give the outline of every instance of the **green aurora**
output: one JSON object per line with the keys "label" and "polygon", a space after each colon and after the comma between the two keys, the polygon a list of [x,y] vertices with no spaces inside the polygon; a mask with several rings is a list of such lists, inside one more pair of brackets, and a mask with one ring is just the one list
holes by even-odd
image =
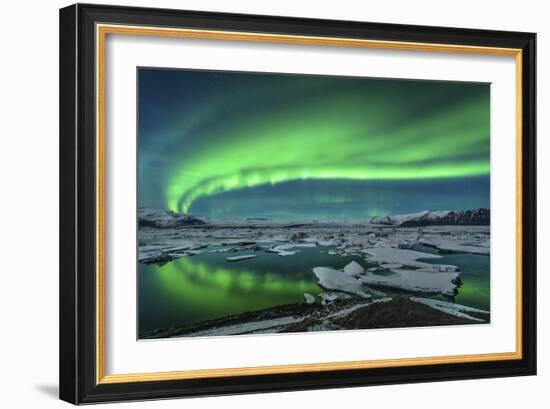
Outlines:
{"label": "green aurora", "polygon": [[[473,207],[489,207],[490,135],[490,84],[339,77],[140,68],[139,76],[139,206],[144,207],[159,207],[181,212],[231,217],[236,215],[234,207],[251,216],[265,214],[271,202],[285,211],[284,217],[291,218],[302,192],[313,190],[318,210],[314,215],[322,218],[371,215],[392,211],[415,211],[438,206],[452,210]],[[362,211],[344,211],[346,203],[361,203]],[[431,195],[403,195],[420,190],[431,190]],[[277,215],[276,209],[271,209],[270,216]],[[298,216],[308,213],[306,208]]]}

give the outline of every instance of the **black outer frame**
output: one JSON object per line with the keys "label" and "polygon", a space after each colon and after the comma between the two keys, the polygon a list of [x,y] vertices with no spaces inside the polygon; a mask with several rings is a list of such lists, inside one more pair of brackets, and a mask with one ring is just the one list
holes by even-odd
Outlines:
{"label": "black outer frame", "polygon": [[[60,10],[60,356],[60,399],[76,404],[115,401],[299,390],[526,375],[536,375],[536,153],[535,149],[536,117],[536,33],[527,33],[310,19],[158,9],[77,4]],[[96,384],[96,229],[96,202],[95,179],[96,170],[95,117],[95,23],[104,23],[193,28],[219,30],[432,43],[517,48],[523,50],[523,159],[522,175],[523,193],[523,258],[522,262],[523,280],[522,307],[523,319],[523,358],[519,360],[346,370],[289,374],[242,376],[225,378],[109,384]]]}

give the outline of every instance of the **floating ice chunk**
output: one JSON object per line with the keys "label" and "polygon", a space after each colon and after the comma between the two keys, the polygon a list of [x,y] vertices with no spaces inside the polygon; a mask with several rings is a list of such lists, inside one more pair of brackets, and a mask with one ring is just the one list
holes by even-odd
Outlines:
{"label": "floating ice chunk", "polygon": [[299,247],[306,248],[311,248],[316,247],[316,244],[314,243],[309,242],[307,243],[291,243],[285,244],[278,247],[283,247],[286,249]]}
{"label": "floating ice chunk", "polygon": [[462,305],[439,300],[417,297],[411,297],[410,300],[416,302],[426,305],[438,310],[457,317],[469,319],[475,321],[484,322],[485,320],[466,314],[467,312],[474,313],[481,313],[488,314],[490,312],[479,309]]}
{"label": "floating ice chunk", "polygon": [[313,273],[317,276],[320,286],[325,289],[345,292],[357,295],[365,298],[369,298],[372,296],[366,292],[360,281],[341,271],[328,267],[317,267],[313,268]]}
{"label": "floating ice chunk", "polygon": [[[139,246],[138,251],[144,253],[155,251],[170,249],[174,249],[176,247],[172,245],[145,245],[143,246]],[[191,244],[187,245],[189,246],[180,246],[180,248],[191,248]]]}
{"label": "floating ice chunk", "polygon": [[442,258],[442,256],[434,254],[405,249],[400,249],[392,247],[375,247],[364,250],[372,258],[369,260],[382,264],[395,263],[418,267],[428,266],[428,263],[423,263],[416,261],[419,259],[436,258]]}
{"label": "floating ice chunk", "polygon": [[181,256],[190,256],[197,255],[203,253],[203,250],[187,250],[189,251],[177,252],[171,252],[167,254],[172,257],[177,258]]}
{"label": "floating ice chunk", "polygon": [[370,256],[369,261],[378,263],[382,266],[390,264],[399,264],[402,266],[408,266],[416,268],[420,268],[425,270],[442,271],[457,271],[458,267],[451,265],[445,265],[433,264],[417,261],[419,259],[438,259],[443,257],[436,254],[427,253],[405,249],[401,249],[392,247],[374,247],[364,250]]}
{"label": "floating ice chunk", "polygon": [[318,295],[321,300],[321,304],[324,306],[333,302],[339,299],[348,299],[352,297],[353,296],[347,293],[336,291],[325,291]]}
{"label": "floating ice chunk", "polygon": [[276,253],[280,256],[289,256],[294,255],[298,252],[296,251],[292,251],[293,248],[300,247],[316,247],[316,243],[287,243],[289,244],[284,244],[273,247],[267,250],[270,252]]}
{"label": "floating ice chunk", "polygon": [[280,250],[275,252],[280,256],[291,256],[296,254],[298,252],[294,251],[293,251]]}
{"label": "floating ice chunk", "polygon": [[478,239],[477,242],[473,243],[470,235],[464,235],[464,237],[445,237],[441,235],[431,234],[429,236],[419,240],[420,243],[431,246],[444,251],[457,252],[461,252],[484,255],[490,253],[490,244],[488,234],[486,239]]}
{"label": "floating ice chunk", "polygon": [[308,293],[304,293],[304,298],[307,304],[311,304],[315,303],[315,297],[312,295]]}
{"label": "floating ice chunk", "polygon": [[322,305],[327,305],[325,304],[330,303],[338,299],[339,298],[339,294],[335,292],[331,292],[323,291],[319,296],[319,297],[321,300]]}
{"label": "floating ice chunk", "polygon": [[420,270],[412,270],[396,269],[391,271],[395,274],[387,275],[379,275],[370,273],[365,276],[360,277],[360,281],[367,285],[381,286],[401,289],[415,292],[430,293],[440,293],[450,296],[455,296],[455,291],[459,284],[459,273],[455,272],[436,272]]}
{"label": "floating ice chunk", "polygon": [[344,272],[349,275],[355,277],[360,275],[364,273],[365,269],[358,263],[356,261],[352,261],[344,267]]}
{"label": "floating ice chunk", "polygon": [[250,255],[245,255],[229,257],[226,258],[227,261],[234,262],[249,259],[257,257],[256,255],[248,254]]}

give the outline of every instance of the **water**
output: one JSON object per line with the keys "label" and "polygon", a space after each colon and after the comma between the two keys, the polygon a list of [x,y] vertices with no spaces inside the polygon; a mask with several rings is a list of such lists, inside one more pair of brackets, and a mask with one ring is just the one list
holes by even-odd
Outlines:
{"label": "water", "polygon": [[[296,255],[283,257],[273,253],[246,251],[227,253],[210,253],[206,252],[190,257],[183,257],[167,263],[162,266],[139,264],[139,322],[140,332],[158,328],[166,328],[176,325],[186,325],[248,311],[253,311],[289,303],[304,302],[304,292],[316,296],[322,291],[311,269],[316,266],[324,266],[341,268],[353,260],[368,268],[368,265],[361,256],[328,255],[329,247],[295,248]],[[227,262],[226,257],[255,254],[256,258],[232,262]]]}
{"label": "water", "polygon": [[[490,259],[489,255],[478,255],[466,253],[450,253],[448,254],[440,254],[443,258],[433,259],[419,259],[418,261],[434,264],[447,264],[457,266],[460,270],[463,285],[459,288],[459,292],[454,301],[459,304],[482,309],[488,311],[490,310]],[[422,248],[417,250],[427,252],[426,248]]]}
{"label": "water", "polygon": [[[191,324],[249,311],[253,311],[290,303],[304,302],[304,292],[316,296],[322,291],[311,269],[316,266],[326,266],[340,269],[353,260],[368,268],[372,266],[359,256],[328,255],[329,247],[313,247],[309,248],[295,248],[297,255],[282,257],[273,253],[246,251],[230,253],[203,253],[190,257],[182,257],[160,266],[139,264],[139,326],[141,331]],[[463,284],[454,300],[461,304],[488,310],[490,306],[489,256],[466,254],[443,254],[441,259],[420,259],[426,263],[455,265],[460,268]],[[255,254],[256,258],[233,262],[227,262],[226,257]],[[402,292],[384,289],[390,296]],[[418,251],[435,252],[428,248],[417,248]]]}

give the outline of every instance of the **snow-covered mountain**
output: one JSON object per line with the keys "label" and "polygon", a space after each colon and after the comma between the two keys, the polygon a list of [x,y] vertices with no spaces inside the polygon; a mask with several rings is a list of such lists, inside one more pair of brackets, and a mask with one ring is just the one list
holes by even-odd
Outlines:
{"label": "snow-covered mountain", "polygon": [[195,216],[179,214],[174,212],[147,208],[140,208],[138,211],[138,215],[139,227],[171,228],[175,228],[187,226],[200,225],[207,224],[203,220]]}
{"label": "snow-covered mountain", "polygon": [[388,225],[392,226],[409,227],[437,225],[490,225],[490,210],[485,208],[480,208],[475,210],[455,211],[438,211],[426,210],[416,213],[397,215],[390,215],[373,217],[367,221],[371,224]]}

